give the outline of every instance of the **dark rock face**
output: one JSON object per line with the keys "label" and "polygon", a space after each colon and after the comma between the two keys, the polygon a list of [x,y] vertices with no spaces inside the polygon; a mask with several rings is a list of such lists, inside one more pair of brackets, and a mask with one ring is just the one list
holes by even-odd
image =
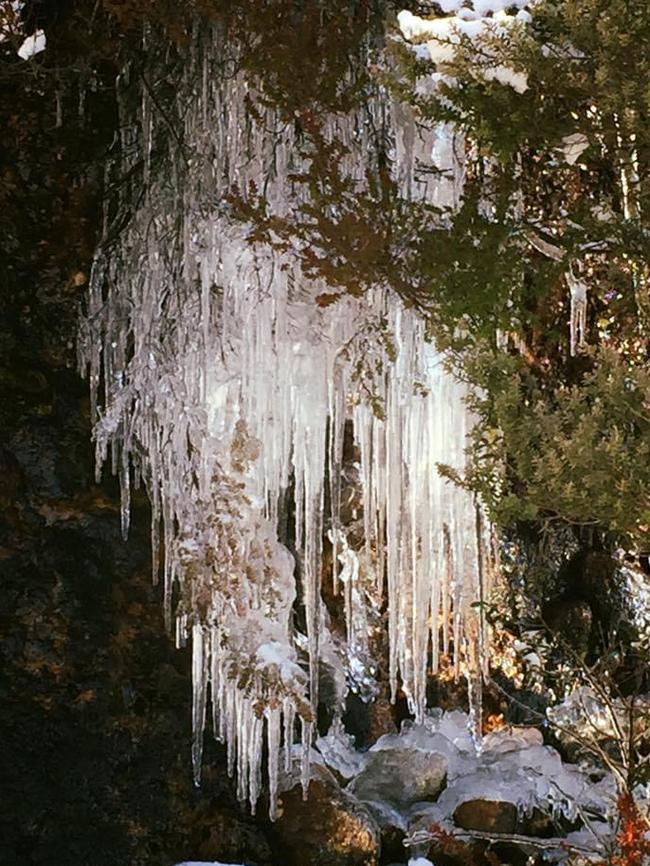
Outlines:
{"label": "dark rock face", "polygon": [[307,801],[303,800],[301,786],[295,785],[280,795],[279,816],[273,827],[273,833],[279,862],[291,866],[378,866],[380,833],[376,823],[368,809],[353,796],[341,788],[332,774],[323,766],[313,766]]}
{"label": "dark rock face", "polygon": [[[221,750],[208,741],[202,788],[193,787],[190,764],[190,686],[187,651],[176,651],[163,630],[160,589],[152,586],[148,507],[144,498],[135,499],[131,537],[126,543],[121,539],[116,484],[110,478],[95,486],[87,386],[73,373],[76,318],[87,277],[100,208],[102,161],[115,129],[113,57],[123,48],[92,2],[82,1],[59,8],[56,21],[48,22],[48,50],[28,65],[17,59],[9,43],[1,44],[0,103],[2,170],[0,177],[0,649],[0,800],[0,863],[28,866],[167,866],[192,858],[268,866],[273,860],[264,829],[237,804]],[[87,93],[84,120],[79,120],[79,94],[92,78],[100,86]],[[62,98],[63,124],[55,124],[56,91]]]}
{"label": "dark rock face", "polygon": [[223,755],[214,747],[208,749],[203,785],[199,791],[191,783],[189,746],[190,690],[187,652],[176,651],[162,628],[160,591],[151,584],[147,503],[136,502],[132,535],[126,544],[121,538],[115,484],[94,485],[85,386],[68,373],[48,370],[48,412],[31,392],[18,392],[15,401],[4,400],[1,462],[3,508],[0,517],[0,641],[2,713],[0,719],[0,785],[4,805],[0,817],[0,863],[55,863],[59,866],[112,866],[116,863],[166,865],[191,857],[257,864],[271,864],[271,851],[262,830],[239,807],[224,769]]}

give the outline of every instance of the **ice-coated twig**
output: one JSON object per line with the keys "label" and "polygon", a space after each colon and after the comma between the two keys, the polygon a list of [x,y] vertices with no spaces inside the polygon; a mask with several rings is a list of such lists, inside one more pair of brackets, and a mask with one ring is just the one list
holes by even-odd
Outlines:
{"label": "ice-coated twig", "polygon": [[586,343],[587,309],[587,284],[575,274],[571,266],[565,275],[570,293],[570,356],[575,356],[579,350],[585,349]]}

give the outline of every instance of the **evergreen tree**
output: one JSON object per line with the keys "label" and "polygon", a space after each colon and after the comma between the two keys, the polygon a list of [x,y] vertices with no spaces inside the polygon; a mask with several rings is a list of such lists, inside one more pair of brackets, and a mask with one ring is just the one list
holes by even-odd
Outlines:
{"label": "evergreen tree", "polygon": [[308,273],[325,277],[335,289],[320,300],[333,303],[341,292],[361,293],[374,284],[390,284],[427,315],[434,338],[449,350],[459,372],[476,386],[475,408],[479,419],[472,445],[473,469],[465,479],[454,479],[479,491],[499,525],[533,520],[540,528],[561,521],[614,543],[645,550],[650,530],[650,382],[647,367],[650,153],[650,11],[634,0],[545,0],[524,10],[478,16],[470,2],[459,3],[455,15],[429,13],[409,42],[397,37],[391,47],[392,58],[375,76],[427,124],[450,123],[464,138],[465,184],[460,208],[443,209],[403,200],[384,165],[372,166],[372,180],[363,194],[341,171],[341,148],[323,140],[316,116],[306,124],[311,168],[298,179],[309,185],[314,203],[288,218],[267,215],[262,197],[237,198],[242,214],[256,223],[256,235],[280,244],[299,236]]}

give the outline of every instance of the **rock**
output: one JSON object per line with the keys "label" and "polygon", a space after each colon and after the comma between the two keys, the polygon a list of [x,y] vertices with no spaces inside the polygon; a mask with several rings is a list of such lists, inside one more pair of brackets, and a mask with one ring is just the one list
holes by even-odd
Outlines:
{"label": "rock", "polygon": [[20,465],[12,453],[0,444],[0,507],[4,509],[9,507],[20,494],[22,492],[23,482],[22,473]]}
{"label": "rock", "polygon": [[382,862],[389,860],[398,860],[404,856],[406,850],[403,843],[406,836],[407,822],[403,814],[385,802],[375,802],[369,801],[364,803],[370,811],[380,828],[381,836],[381,852]]}
{"label": "rock", "polygon": [[428,753],[415,749],[397,749],[382,749],[370,752],[366,767],[349,786],[349,790],[360,800],[384,801],[402,807],[417,801],[434,800],[444,787],[447,770],[447,764],[443,757],[435,753]]}
{"label": "rock", "polygon": [[326,767],[317,764],[312,766],[307,801],[303,800],[301,786],[295,785],[280,795],[278,806],[279,817],[273,826],[272,831],[278,850],[282,852],[282,863],[290,866],[378,866],[380,834],[377,824],[370,812],[355,796],[340,787],[334,776]]}
{"label": "rock", "polygon": [[369,736],[370,742],[375,742],[384,734],[397,732],[397,727],[393,718],[393,707],[388,698],[384,697],[379,697],[369,705],[370,713],[370,727]]}
{"label": "rock", "polygon": [[[360,749],[368,749],[382,736],[386,734],[396,734],[398,730],[393,717],[393,707],[387,697],[378,697],[374,700],[368,701],[352,693],[348,693],[346,697],[346,707],[344,718],[346,729],[354,735],[356,747]],[[381,649],[376,652],[381,655]]]}
{"label": "rock", "polygon": [[560,635],[581,657],[585,655],[587,651],[593,623],[592,609],[587,601],[578,599],[568,599],[561,597],[545,606],[544,611],[549,627]]}
{"label": "rock", "polygon": [[273,862],[269,846],[259,832],[253,821],[243,819],[235,813],[220,812],[217,804],[211,803],[211,810],[203,809],[195,817],[201,822],[206,819],[206,831],[196,849],[196,853],[201,860],[220,865],[253,863],[257,866],[266,866]]}
{"label": "rock", "polygon": [[454,812],[453,818],[456,825],[464,829],[490,833],[510,834],[515,832],[517,821],[517,807],[512,803],[503,801],[480,799],[475,799],[466,801],[458,806]]}
{"label": "rock", "polygon": [[555,828],[552,816],[548,813],[536,807],[530,814],[521,816],[518,821],[517,832],[521,834],[541,838],[555,836]]}
{"label": "rock", "polygon": [[381,835],[381,850],[382,856],[395,860],[399,857],[404,855],[406,851],[403,843],[406,835],[403,830],[393,826],[382,828]]}

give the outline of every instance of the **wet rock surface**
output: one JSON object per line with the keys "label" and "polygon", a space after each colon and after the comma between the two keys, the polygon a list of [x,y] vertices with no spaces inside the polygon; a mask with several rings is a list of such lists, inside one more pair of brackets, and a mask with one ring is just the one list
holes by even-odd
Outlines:
{"label": "wet rock surface", "polygon": [[463,829],[491,833],[511,834],[515,832],[517,821],[517,809],[515,805],[508,802],[483,799],[475,799],[466,801],[458,806],[453,815],[454,824]]}
{"label": "wet rock surface", "polygon": [[192,786],[189,753],[190,690],[187,652],[175,650],[163,629],[159,588],[152,587],[148,508],[143,500],[136,502],[131,538],[125,543],[120,536],[118,506],[113,483],[94,484],[85,386],[67,371],[48,371],[49,409],[45,416],[32,392],[14,392],[15,401],[3,400],[1,478],[3,505],[0,514],[0,690],[3,706],[0,722],[0,788],[4,805],[0,819],[0,863],[55,863],[60,866],[112,866],[116,863],[168,865],[192,857],[264,865],[272,863],[272,853],[263,829],[242,811],[233,794],[220,750],[209,746],[203,785],[199,791]]}
{"label": "wet rock surface", "polygon": [[323,766],[313,765],[307,799],[303,800],[301,785],[295,784],[280,795],[279,816],[272,829],[276,849],[284,852],[286,866],[377,866],[379,860],[380,842],[379,828],[369,809],[350,793],[342,789],[333,775]]}

